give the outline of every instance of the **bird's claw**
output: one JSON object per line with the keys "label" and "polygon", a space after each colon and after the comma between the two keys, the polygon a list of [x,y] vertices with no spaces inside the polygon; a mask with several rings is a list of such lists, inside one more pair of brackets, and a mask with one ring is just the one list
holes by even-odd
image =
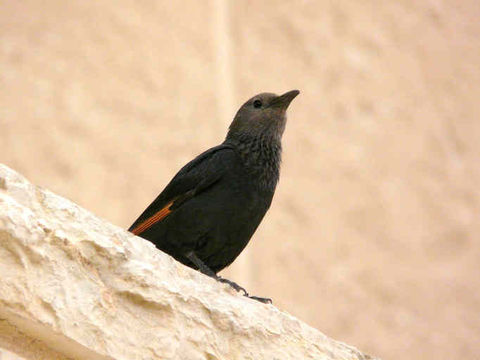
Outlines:
{"label": "bird's claw", "polygon": [[254,296],[250,296],[246,290],[242,287],[236,283],[230,280],[218,276],[217,275],[216,280],[222,283],[225,283],[229,285],[238,292],[242,291],[244,293],[243,295],[249,298],[260,302],[266,304],[272,304],[272,300],[269,298],[265,298]]}
{"label": "bird's claw", "polygon": [[272,304],[272,299],[268,298],[264,298],[255,296],[246,296],[249,298],[260,302],[266,304]]}
{"label": "bird's claw", "polygon": [[236,283],[230,280],[218,276],[217,278],[216,278],[219,282],[228,284],[229,285],[238,292],[242,291],[243,293],[244,291],[244,296],[250,297],[247,291],[242,287]]}

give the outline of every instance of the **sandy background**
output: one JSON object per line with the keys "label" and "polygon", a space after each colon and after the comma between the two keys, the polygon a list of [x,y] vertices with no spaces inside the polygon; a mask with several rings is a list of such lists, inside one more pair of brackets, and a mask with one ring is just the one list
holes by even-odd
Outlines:
{"label": "sandy background", "polygon": [[31,181],[67,197],[119,226],[128,227],[183,164],[205,149],[221,142],[237,108],[248,98],[261,91],[281,92],[297,88],[303,92],[292,104],[284,140],[284,158],[281,179],[272,208],[244,254],[225,273],[258,295],[272,297],[277,306],[295,315],[329,335],[385,359],[476,359],[480,353],[480,64],[480,1],[379,1],[163,1],[28,1],[4,0],[0,2],[0,161],[27,176]]}

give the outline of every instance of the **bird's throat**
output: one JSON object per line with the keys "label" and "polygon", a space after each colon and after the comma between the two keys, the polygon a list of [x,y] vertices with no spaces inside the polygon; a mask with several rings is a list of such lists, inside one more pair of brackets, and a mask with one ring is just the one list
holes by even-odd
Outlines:
{"label": "bird's throat", "polygon": [[229,141],[233,146],[240,157],[245,168],[252,180],[256,178],[261,187],[270,190],[274,190],[278,182],[280,170],[282,149],[280,140],[274,139],[265,139],[257,137],[253,138],[247,138],[232,140]]}

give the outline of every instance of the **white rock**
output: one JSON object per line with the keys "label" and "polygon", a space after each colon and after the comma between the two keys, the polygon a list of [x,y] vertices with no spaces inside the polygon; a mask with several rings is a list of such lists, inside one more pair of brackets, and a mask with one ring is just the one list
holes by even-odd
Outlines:
{"label": "white rock", "polygon": [[242,359],[268,360],[307,359],[371,359],[354,348],[330,339],[302,322],[270,305],[265,305],[237,294],[226,285],[221,284],[177,262],[169,256],[157,250],[152,244],[102,220],[71,202],[46,190],[35,187],[8,167],[0,165],[0,346],[29,359],[183,359],[187,360]]}

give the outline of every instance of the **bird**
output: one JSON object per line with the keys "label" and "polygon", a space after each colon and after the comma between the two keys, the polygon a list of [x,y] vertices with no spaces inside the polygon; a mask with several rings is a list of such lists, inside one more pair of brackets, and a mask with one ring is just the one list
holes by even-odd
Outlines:
{"label": "bird", "polygon": [[152,242],[157,248],[170,255],[178,261],[219,281],[231,285],[235,290],[243,292],[245,296],[266,303],[272,303],[271,299],[249,295],[245,289],[234,282],[217,275],[219,271],[230,265],[245,248],[270,207],[279,180],[282,148],[281,140],[285,129],[287,117],[286,113],[291,101],[301,92],[293,90],[280,95],[269,93],[263,93],[253,96],[240,107],[229,127],[225,140],[220,144],[205,151],[181,168],[164,189],[128,229],[132,233]]}

